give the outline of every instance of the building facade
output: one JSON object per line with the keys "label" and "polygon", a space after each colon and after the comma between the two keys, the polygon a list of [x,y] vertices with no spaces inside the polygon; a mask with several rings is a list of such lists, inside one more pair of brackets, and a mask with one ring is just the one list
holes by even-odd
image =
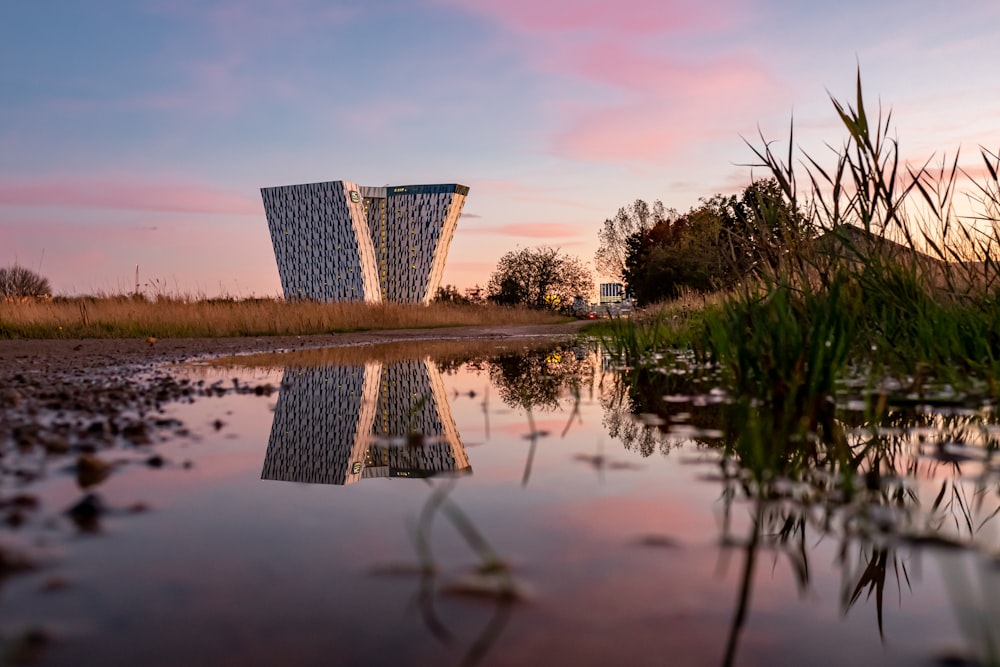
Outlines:
{"label": "building facade", "polygon": [[261,193],[285,299],[311,299],[319,301],[350,301],[416,303],[429,303],[440,285],[448,250],[469,189],[459,184],[369,187],[346,181],[329,182],[262,188]]}
{"label": "building facade", "polygon": [[[451,413],[446,390],[438,368],[428,359],[385,362],[376,361],[347,366],[321,366],[286,370],[282,380],[261,476],[267,480],[346,485],[365,479],[385,477],[428,477],[438,475],[467,475],[472,473],[471,465]],[[415,434],[417,443],[410,441]]]}
{"label": "building facade", "polygon": [[619,303],[623,301],[625,296],[624,285],[620,283],[601,283],[599,286],[599,303],[602,305],[613,303]]}

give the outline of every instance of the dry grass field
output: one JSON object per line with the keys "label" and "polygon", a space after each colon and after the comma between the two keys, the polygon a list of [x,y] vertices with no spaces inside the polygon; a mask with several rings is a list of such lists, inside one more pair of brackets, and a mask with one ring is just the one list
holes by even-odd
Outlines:
{"label": "dry grass field", "polygon": [[551,313],[518,308],[432,304],[428,306],[395,304],[288,302],[272,299],[234,300],[213,300],[178,298],[137,299],[124,296],[110,296],[0,302],[0,339],[51,338],[190,338],[301,335],[387,329],[418,328],[482,325],[489,326],[557,323],[567,319]]}

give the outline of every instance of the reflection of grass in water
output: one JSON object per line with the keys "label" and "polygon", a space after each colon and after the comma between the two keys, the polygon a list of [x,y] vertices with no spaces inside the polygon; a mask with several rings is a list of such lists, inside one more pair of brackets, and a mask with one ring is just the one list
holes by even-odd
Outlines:
{"label": "reflection of grass in water", "polygon": [[[899,594],[910,585],[909,559],[900,554],[928,551],[959,562],[961,558],[989,559],[985,553],[997,547],[983,539],[982,530],[1000,514],[998,491],[989,465],[983,474],[968,478],[951,452],[942,449],[941,442],[966,442],[965,448],[991,453],[995,445],[992,436],[985,436],[972,446],[969,426],[982,421],[980,414],[952,414],[941,416],[924,415],[923,424],[934,424],[933,439],[922,432],[928,430],[912,417],[909,431],[893,419],[894,428],[883,431],[873,426],[848,434],[829,446],[816,437],[804,443],[777,443],[749,430],[761,428],[766,416],[740,424],[740,430],[730,430],[730,443],[720,464],[723,487],[723,544],[744,548],[744,569],[730,636],[729,660],[734,662],[740,634],[749,610],[755,566],[761,550],[774,551],[786,558],[803,591],[809,586],[807,531],[821,538],[832,537],[840,542],[839,564],[844,576],[841,603],[845,613],[863,599],[874,603],[879,636],[884,634],[885,596],[894,587]],[[996,664],[995,612],[986,600],[968,595],[946,577],[950,593],[962,599],[956,603],[966,636],[984,664]],[[739,540],[731,535],[731,511],[749,500],[754,509],[748,538]],[[930,501],[917,491],[920,476],[930,481],[949,472],[953,476],[927,489],[937,494]],[[968,455],[965,462],[981,466],[984,458]],[[997,581],[995,573],[983,569],[982,578]],[[774,432],[765,424],[763,434]],[[848,553],[857,549],[854,561]]]}
{"label": "reflection of grass in water", "polygon": [[[494,614],[465,652],[461,665],[476,665],[488,652],[500,635],[510,615],[512,605],[530,599],[531,593],[527,585],[515,577],[508,562],[502,558],[468,516],[450,497],[456,483],[452,478],[436,484],[426,481],[432,490],[412,527],[412,538],[418,561],[417,568],[401,565],[378,566],[372,570],[376,573],[387,574],[411,573],[420,575],[420,587],[417,598],[423,619],[430,632],[443,643],[450,645],[454,640],[454,635],[437,613],[434,604],[436,593],[464,597],[479,598],[491,601],[496,605]],[[479,561],[474,569],[437,585],[436,579],[441,573],[433,552],[431,535],[435,517],[440,514],[447,519]]]}
{"label": "reflection of grass in water", "polygon": [[[802,593],[809,589],[811,541],[834,538],[840,545],[838,564],[844,575],[841,603],[845,614],[864,600],[873,604],[879,636],[885,631],[886,595],[901,594],[910,586],[909,554],[925,550],[966,552],[994,548],[982,539],[982,532],[1000,513],[1000,499],[994,478],[997,446],[996,417],[992,410],[970,410],[954,399],[929,401],[934,408],[887,393],[877,394],[864,411],[845,412],[836,406],[857,403],[870,390],[865,382],[856,390],[834,383],[827,404],[820,407],[815,422],[790,421],[780,411],[770,410],[768,402],[743,396],[713,403],[678,397],[677,392],[700,392],[706,385],[695,377],[719,378],[693,364],[682,374],[628,370],[619,384],[631,393],[633,411],[656,411],[660,419],[647,422],[670,424],[677,410],[685,412],[685,422],[698,425],[690,437],[701,449],[720,452],[718,480],[722,481],[723,553],[737,547],[744,556],[727,651],[730,664],[737,661],[740,635],[750,612],[754,577],[762,552],[772,552],[793,571]],[[734,509],[751,505],[751,524],[744,536],[735,536],[730,526]],[[962,607],[980,631],[994,618],[979,600],[979,611],[970,612],[968,603]],[[984,640],[977,649],[986,664],[995,664],[992,645]],[[723,431],[722,442],[698,438],[698,432]],[[942,393],[928,382],[923,390],[933,397]],[[647,387],[633,385],[640,376]]]}

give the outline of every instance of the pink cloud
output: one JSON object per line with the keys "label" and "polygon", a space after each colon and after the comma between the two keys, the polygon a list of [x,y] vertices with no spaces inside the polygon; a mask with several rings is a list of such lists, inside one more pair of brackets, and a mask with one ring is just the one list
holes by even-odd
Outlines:
{"label": "pink cloud", "polygon": [[644,52],[634,45],[606,41],[579,49],[575,55],[560,62],[560,69],[597,82],[606,83],[625,90],[646,93],[662,90],[661,96],[677,97],[681,94],[694,94],[716,93],[722,89],[736,95],[770,84],[770,78],[764,74],[762,68],[754,64],[754,57],[747,54],[735,54],[696,63],[690,59]]}
{"label": "pink cloud", "polygon": [[448,261],[446,264],[446,270],[452,270],[464,272],[475,272],[490,271],[495,267],[494,263],[484,261],[482,262],[478,262]]}
{"label": "pink cloud", "polygon": [[111,209],[217,214],[260,215],[263,209],[259,199],[235,192],[190,184],[161,184],[97,181],[27,181],[0,185],[0,205],[15,206],[57,206]]}
{"label": "pink cloud", "polygon": [[530,33],[577,31],[584,30],[627,35],[644,35],[695,28],[701,25],[731,24],[738,19],[738,10],[744,3],[739,0],[719,3],[708,3],[695,0],[549,0],[542,2],[535,0],[439,0],[442,4],[479,14],[517,30]]}
{"label": "pink cloud", "polygon": [[707,52],[669,40],[669,35],[719,34],[749,21],[746,0],[731,0],[722,4],[689,1],[669,2],[650,0],[556,0],[547,3],[534,0],[440,0],[469,12],[485,15],[528,39],[528,66],[554,77],[600,84],[618,92],[589,98],[597,101],[566,103],[559,111],[559,124],[549,140],[550,149],[556,156],[591,161],[652,161],[721,131],[737,140],[742,126],[735,123],[737,113],[741,124],[775,100],[778,87],[755,56],[745,52],[734,53],[719,49]]}
{"label": "pink cloud", "polygon": [[635,47],[604,43],[583,49],[580,59],[563,61],[568,73],[618,88],[627,96],[626,101],[615,105],[572,113],[566,127],[551,138],[555,154],[584,160],[657,159],[679,148],[709,137],[729,134],[736,142],[743,125],[756,109],[763,109],[779,93],[779,86],[750,55],[735,55],[694,64],[638,52]]}
{"label": "pink cloud", "polygon": [[541,238],[571,238],[580,236],[581,230],[578,226],[562,223],[513,223],[498,226],[480,227],[466,229],[466,233],[494,234],[518,237]]}

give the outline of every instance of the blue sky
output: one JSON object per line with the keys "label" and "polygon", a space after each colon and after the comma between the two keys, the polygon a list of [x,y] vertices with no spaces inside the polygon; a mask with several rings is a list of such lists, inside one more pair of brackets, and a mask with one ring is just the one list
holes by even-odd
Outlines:
{"label": "blue sky", "polygon": [[995,68],[995,48],[1000,41],[1000,5],[982,0],[948,4],[920,1],[808,3],[773,0],[670,1],[664,0],[378,0],[374,2],[134,0],[91,1],[6,2],[0,10],[0,236],[0,264],[18,262],[47,274],[58,293],[132,290],[138,264],[141,282],[193,294],[272,295],[280,290],[259,192],[261,186],[343,179],[366,184],[460,182],[472,187],[449,257],[444,281],[463,287],[486,282],[500,255],[519,246],[552,245],[591,261],[601,221],[636,198],[659,199],[681,211],[716,192],[735,192],[749,181],[751,154],[741,137],[784,139],[794,116],[797,137],[810,152],[825,157],[824,143],[843,143],[828,96],[850,97],[859,64],[870,103],[891,106],[903,157],[915,163],[962,148],[962,164],[978,166],[977,146],[1000,150],[1000,77]]}

